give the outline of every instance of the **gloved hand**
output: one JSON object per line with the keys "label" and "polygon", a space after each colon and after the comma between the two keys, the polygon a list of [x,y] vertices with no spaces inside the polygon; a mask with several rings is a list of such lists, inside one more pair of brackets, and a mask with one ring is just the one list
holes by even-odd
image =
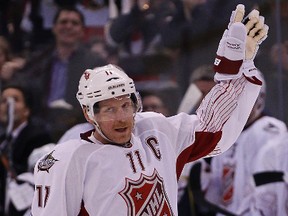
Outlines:
{"label": "gloved hand", "polygon": [[241,4],[236,6],[236,10],[232,12],[228,26],[223,35],[221,39],[216,53],[217,55],[214,62],[214,69],[216,73],[215,79],[218,80],[237,78],[242,74],[238,73],[241,66],[245,57],[245,48],[247,31],[245,25],[241,21],[243,20],[245,12],[245,7]]}
{"label": "gloved hand", "polygon": [[254,65],[253,61],[256,54],[258,50],[260,44],[266,39],[268,30],[268,26],[264,24],[264,17],[260,16],[258,11],[254,10],[244,19],[245,9],[244,5],[240,4],[236,6],[236,10],[232,12],[228,26],[228,28],[224,33],[218,47],[217,54],[214,64],[214,69],[216,73],[215,78],[217,80],[223,80],[234,79],[240,77],[243,72],[246,76],[250,77],[254,76],[257,71]]}

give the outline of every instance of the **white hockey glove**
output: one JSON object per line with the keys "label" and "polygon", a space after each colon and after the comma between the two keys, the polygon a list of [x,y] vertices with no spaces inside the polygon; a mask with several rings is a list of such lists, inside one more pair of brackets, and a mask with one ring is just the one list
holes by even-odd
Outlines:
{"label": "white hockey glove", "polygon": [[215,76],[215,80],[227,80],[234,79],[239,77],[243,74],[248,77],[252,77],[257,74],[257,70],[254,65],[253,61],[256,54],[258,50],[260,44],[266,39],[268,30],[268,26],[264,24],[264,17],[260,16],[258,11],[254,10],[244,19],[245,9],[244,5],[240,4],[236,6],[236,10],[232,12],[230,19],[230,23],[228,25],[228,29],[224,33],[218,47],[217,53],[214,64]]}
{"label": "white hockey glove", "polygon": [[236,10],[232,12],[228,26],[228,29],[225,30],[223,35],[221,39],[216,53],[217,55],[214,62],[214,69],[216,73],[215,75],[215,79],[218,80],[234,79],[240,77],[242,74],[238,73],[241,66],[245,57],[245,48],[247,31],[245,25],[241,21],[243,20],[245,12],[245,7],[241,4],[236,6]]}

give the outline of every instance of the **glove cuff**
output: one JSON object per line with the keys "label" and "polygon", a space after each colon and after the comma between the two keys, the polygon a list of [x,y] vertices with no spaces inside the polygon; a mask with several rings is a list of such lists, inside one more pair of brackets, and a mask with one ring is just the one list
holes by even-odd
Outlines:
{"label": "glove cuff", "polygon": [[242,72],[238,72],[237,74],[225,74],[216,72],[214,76],[214,80],[217,82],[218,81],[225,81],[237,79],[241,77],[242,76]]}
{"label": "glove cuff", "polygon": [[251,60],[245,60],[242,65],[241,70],[243,73],[243,74],[248,81],[257,85],[262,85],[262,78],[258,70],[255,66],[253,61]]}
{"label": "glove cuff", "polygon": [[226,74],[233,75],[238,73],[241,66],[243,62],[243,60],[229,60],[229,59],[222,56],[217,55],[214,62],[214,71],[222,74]]}

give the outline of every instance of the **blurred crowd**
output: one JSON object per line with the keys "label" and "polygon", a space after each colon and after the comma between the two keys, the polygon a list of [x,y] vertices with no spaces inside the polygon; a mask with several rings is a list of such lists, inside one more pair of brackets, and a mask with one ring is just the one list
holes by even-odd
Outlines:
{"label": "blurred crowd", "polygon": [[[26,214],[27,206],[18,204],[14,194],[7,202],[6,189],[7,176],[12,179],[16,176],[29,170],[28,159],[33,150],[46,144],[57,143],[70,128],[85,122],[81,108],[75,96],[77,91],[79,78],[85,69],[104,65],[110,63],[120,65],[134,81],[143,98],[144,111],[156,111],[168,116],[183,112],[193,113],[198,105],[199,100],[193,100],[194,104],[188,104],[189,96],[202,98],[213,85],[213,75],[212,66],[219,41],[226,26],[231,12],[238,3],[245,4],[247,12],[257,7],[265,17],[265,22],[270,26],[268,39],[262,45],[254,61],[266,80],[265,103],[261,103],[261,110],[254,120],[267,115],[284,122],[271,124],[277,128],[273,133],[277,135],[287,130],[283,124],[288,124],[288,96],[286,92],[286,84],[288,80],[288,2],[284,0],[280,1],[264,0],[93,0],[8,0],[0,2],[0,86],[1,92],[0,115],[0,149],[2,165],[1,169],[0,202],[0,215],[4,215],[4,210],[14,216]],[[191,198],[186,190],[194,163],[188,169],[182,185],[185,189],[182,202],[183,215],[188,215],[185,209],[189,209],[196,215],[214,215],[221,210],[209,209],[206,203],[197,202],[191,210]],[[224,161],[200,161],[208,169],[224,169],[226,163],[235,166],[237,160],[234,152],[228,152]],[[236,211],[236,207],[230,201],[231,209],[219,201],[219,197],[212,197],[208,195],[207,199],[231,211]],[[6,147],[15,142],[22,132],[27,137],[11,149]],[[12,108],[24,116],[8,113]],[[24,133],[21,129],[30,126]],[[213,184],[217,184],[217,179],[212,180]],[[194,91],[197,86],[198,94]],[[205,190],[209,191],[208,185]]]}

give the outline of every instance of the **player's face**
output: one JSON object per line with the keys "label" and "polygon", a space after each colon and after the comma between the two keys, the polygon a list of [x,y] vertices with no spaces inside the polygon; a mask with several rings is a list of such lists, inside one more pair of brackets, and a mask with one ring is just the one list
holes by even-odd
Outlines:
{"label": "player's face", "polygon": [[[104,135],[115,143],[120,144],[126,143],[130,141],[133,128],[134,124],[134,119],[135,107],[130,97],[131,96],[123,96],[111,99],[106,100],[99,102],[99,108],[95,114],[95,119],[99,125]],[[105,143],[106,141],[98,134],[96,134],[96,138]]]}

